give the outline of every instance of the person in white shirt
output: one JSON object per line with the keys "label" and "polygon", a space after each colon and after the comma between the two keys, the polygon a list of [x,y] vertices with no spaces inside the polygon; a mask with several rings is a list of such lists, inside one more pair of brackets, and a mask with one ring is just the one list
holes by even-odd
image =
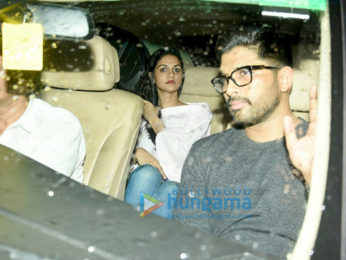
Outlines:
{"label": "person in white shirt", "polygon": [[79,182],[83,182],[83,168],[86,150],[84,137],[79,120],[70,112],[62,108],[55,107],[38,98],[28,98],[27,94],[33,91],[37,82],[30,77],[35,74],[29,72],[29,77],[25,78],[26,72],[16,71],[11,71],[5,72],[2,66],[2,58],[0,55],[0,144],[10,148],[45,165],[59,173],[63,174]]}
{"label": "person in white shirt", "polygon": [[178,99],[182,89],[184,80],[184,72],[183,63],[178,50],[172,48],[170,49],[160,49],[153,53],[147,69],[147,79],[143,80],[141,96],[145,99],[144,104],[144,117],[134,155],[135,164],[132,167],[133,172],[130,173],[127,183],[124,201],[139,208],[141,192],[154,198],[163,203],[163,205],[152,213],[171,219],[172,210],[167,207],[168,194],[173,192],[178,189],[183,165],[186,157],[193,143],[198,140],[209,135],[212,115],[207,103],[185,103]]}

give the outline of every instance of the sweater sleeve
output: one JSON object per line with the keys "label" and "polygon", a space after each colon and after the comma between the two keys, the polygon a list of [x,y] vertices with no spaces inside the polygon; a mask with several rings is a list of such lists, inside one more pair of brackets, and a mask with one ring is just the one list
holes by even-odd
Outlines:
{"label": "sweater sleeve", "polygon": [[173,181],[180,182],[182,168],[186,157],[193,143],[205,136],[209,135],[210,127],[212,116],[208,105],[203,103],[203,104],[194,106],[189,112],[182,115],[183,119],[180,123],[173,126],[166,127],[159,132],[156,137],[156,146],[157,156],[160,164],[169,180]]}
{"label": "sweater sleeve", "polygon": [[209,221],[210,217],[210,202],[205,191],[207,186],[207,182],[201,173],[205,170],[205,165],[200,161],[198,150],[194,144],[186,159],[183,169],[180,186],[175,198],[176,200],[173,209],[173,218],[186,225],[206,232],[211,233]]}

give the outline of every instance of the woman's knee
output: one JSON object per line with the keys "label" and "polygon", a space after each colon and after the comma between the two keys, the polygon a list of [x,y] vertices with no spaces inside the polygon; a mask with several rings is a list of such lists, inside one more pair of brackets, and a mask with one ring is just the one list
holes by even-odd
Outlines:
{"label": "woman's knee", "polygon": [[162,182],[161,175],[158,170],[154,167],[150,165],[142,165],[137,168],[129,177],[129,178],[127,182],[127,188],[134,187],[137,189],[140,189],[148,187],[155,187],[161,184],[161,180]]}
{"label": "woman's knee", "polygon": [[144,165],[137,168],[129,177],[126,188],[125,195],[125,201],[131,204],[135,205],[139,203],[140,193],[142,192],[147,194],[151,196],[160,184],[162,180],[160,174],[156,168],[150,165]]}
{"label": "woman's knee", "polygon": [[132,175],[131,178],[142,179],[144,180],[157,179],[161,180],[161,175],[158,169],[149,164],[145,164],[138,167],[131,175]]}

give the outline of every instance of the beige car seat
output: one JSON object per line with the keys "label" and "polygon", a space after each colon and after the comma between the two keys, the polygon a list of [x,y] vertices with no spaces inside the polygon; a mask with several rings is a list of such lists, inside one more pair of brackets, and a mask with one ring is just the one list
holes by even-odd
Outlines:
{"label": "beige car seat", "polygon": [[79,118],[82,125],[86,141],[86,157],[84,169],[84,184],[123,201],[130,161],[137,138],[143,110],[143,103],[141,98],[129,92],[112,88],[120,80],[119,65],[117,51],[103,38],[96,36],[85,43],[91,54],[86,57],[76,57],[74,53],[69,50],[60,51],[60,55],[69,55],[68,59],[84,59],[83,64],[89,64],[89,68],[75,68],[71,71],[42,71],[42,80],[49,88],[41,92],[41,98],[54,105],[66,108]]}
{"label": "beige car seat", "polygon": [[319,86],[319,81],[320,61],[316,59],[304,59],[302,60],[298,60],[294,66],[294,79],[292,91],[290,97],[290,105],[295,115],[300,117],[308,121],[309,121],[309,116],[310,98],[309,100],[310,93],[310,89],[312,85]]}
{"label": "beige car seat", "polygon": [[180,97],[183,102],[207,102],[211,111],[213,115],[210,132],[211,134],[219,132],[226,129],[229,119],[223,96],[222,96],[215,91],[210,81],[214,77],[218,74],[218,69],[219,68],[186,66],[185,71],[185,80],[183,88]]}
{"label": "beige car seat", "polygon": [[[218,68],[208,67],[201,67],[187,66],[185,70],[185,83],[180,97],[182,101],[189,102],[207,102],[213,114],[213,117],[211,125],[211,134],[219,132],[230,127],[229,121],[230,119],[223,97],[214,90],[210,81],[214,77],[218,74]],[[292,91],[290,97],[290,104],[291,108],[296,115],[306,120],[309,120],[309,89],[314,84],[318,87],[319,71],[319,60],[309,59],[303,59],[305,60],[297,61],[294,67],[294,79]]]}

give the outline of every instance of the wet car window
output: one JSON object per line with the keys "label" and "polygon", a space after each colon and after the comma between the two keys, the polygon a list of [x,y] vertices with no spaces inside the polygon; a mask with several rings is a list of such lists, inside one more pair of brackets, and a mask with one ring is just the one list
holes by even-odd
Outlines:
{"label": "wet car window", "polygon": [[[309,121],[309,90],[312,84],[319,86],[320,104],[325,108],[323,112],[319,112],[318,117],[328,125],[319,123],[319,140],[316,145],[316,153],[318,160],[314,165],[316,174],[320,177],[320,182],[311,187],[309,196],[315,197],[315,202],[310,199],[308,206],[312,208],[308,211],[298,242],[303,241],[311,228],[317,232],[318,222],[309,221],[319,207],[323,206],[323,194],[317,195],[317,189],[324,189],[328,162],[328,156],[322,147],[329,146],[330,119],[331,115],[330,104],[331,87],[329,83],[331,75],[329,16],[326,1],[297,1],[288,5],[286,1],[188,1],[180,0],[178,1],[150,1],[84,1],[78,2],[68,1],[56,4],[67,7],[77,7],[85,9],[91,14],[95,28],[91,28],[94,34],[101,37],[117,50],[119,71],[106,86],[84,86],[87,80],[91,84],[98,83],[97,72],[111,70],[116,66],[107,59],[107,52],[104,60],[99,61],[96,50],[100,43],[91,43],[87,40],[47,37],[44,43],[43,73],[45,78],[42,88],[50,103],[59,106],[71,106],[71,101],[62,101],[66,95],[55,94],[54,90],[61,88],[71,93],[83,93],[89,91],[103,93],[110,90],[119,89],[128,92],[135,92],[150,56],[156,49],[172,47],[179,49],[187,69],[206,82],[207,75],[216,73],[220,65],[217,55],[217,41],[221,33],[231,26],[251,23],[272,24],[278,35],[290,41],[293,54],[293,67],[296,71],[290,102],[293,112],[298,116]],[[93,173],[95,161],[86,163],[90,169],[84,183],[114,198],[123,200],[126,177],[122,177],[120,192],[114,192],[114,186],[105,188],[106,184],[98,185]],[[212,109],[215,120],[211,133],[217,133],[230,127],[224,107],[218,102],[219,108]],[[82,122],[87,145],[96,140],[94,125]],[[115,106],[105,97],[101,97],[102,103],[98,109],[100,115],[112,110]],[[313,245],[302,247],[297,246],[294,252],[295,257],[300,254],[313,254]],[[189,101],[199,101],[199,93],[191,91],[181,94]],[[132,139],[125,156],[127,171],[135,143]],[[60,82],[66,75],[67,80],[74,77],[78,73],[74,84]],[[189,251],[183,251],[179,259],[189,259]],[[58,76],[60,85],[54,83],[54,73],[65,73]],[[99,175],[99,178],[108,179],[113,182],[117,177]],[[131,138],[135,140],[138,130],[138,125],[128,132],[136,133]],[[71,107],[83,111],[76,101]],[[94,73],[91,80],[86,79],[90,70]],[[285,186],[282,192],[288,193],[292,187]],[[198,78],[187,82],[198,85]],[[120,115],[115,115],[116,120],[122,123]],[[136,113],[136,120],[140,120],[142,114]],[[86,114],[81,120],[87,121]],[[212,86],[208,77],[208,85]],[[91,157],[98,158],[94,153]],[[105,75],[116,73],[113,71]],[[320,172],[316,173],[319,167]],[[209,98],[209,93],[205,94]]]}

